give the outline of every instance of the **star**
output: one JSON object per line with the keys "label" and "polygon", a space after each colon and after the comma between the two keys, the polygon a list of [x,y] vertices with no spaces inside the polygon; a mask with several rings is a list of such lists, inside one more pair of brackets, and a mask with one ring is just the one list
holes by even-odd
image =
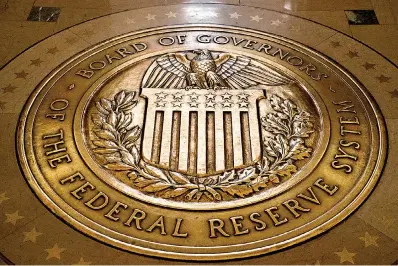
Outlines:
{"label": "star", "polygon": [[233,13],[229,14],[230,16],[230,18],[237,19],[239,19],[240,16],[243,16],[241,15],[236,12]]}
{"label": "star", "polygon": [[169,18],[176,18],[177,13],[174,13],[170,11],[171,12],[166,13],[165,15]]}
{"label": "star", "polygon": [[206,94],[205,96],[208,101],[215,100],[216,95],[212,93],[208,93],[210,94]]}
{"label": "star", "polygon": [[388,92],[391,94],[391,98],[398,98],[398,90],[396,89],[392,90],[394,91]]}
{"label": "star", "polygon": [[346,248],[344,246],[344,249],[340,252],[336,252],[334,253],[340,257],[340,263],[346,262],[350,262],[350,263],[354,264],[354,262],[353,258],[356,254],[357,253],[352,253],[348,252]]}
{"label": "star", "polygon": [[239,107],[242,108],[247,108],[249,105],[249,103],[247,102],[239,102]]}
{"label": "star", "polygon": [[393,218],[389,218],[385,216],[383,216],[381,220],[381,223],[386,227],[390,227],[395,221],[395,219]]}
{"label": "star", "polygon": [[17,87],[13,86],[10,84],[5,87],[4,87],[0,89],[4,92],[2,93],[13,93],[14,91]]}
{"label": "star", "polygon": [[160,99],[164,99],[169,95],[167,93],[162,92],[154,94],[156,95],[158,100]]}
{"label": "star", "polygon": [[182,107],[182,102],[177,102],[179,101],[175,102],[172,102],[174,108],[175,107]]}
{"label": "star", "polygon": [[82,258],[84,257],[81,257],[79,261],[80,262],[78,262],[75,264],[72,265],[88,265],[92,264],[92,262],[86,261]]}
{"label": "star", "polygon": [[247,101],[249,96],[248,94],[242,93],[237,95],[239,99],[239,100],[243,100]]}
{"label": "star", "polygon": [[0,205],[5,201],[10,200],[8,199],[11,199],[6,196],[6,192],[4,192],[0,194]]}
{"label": "star", "polygon": [[296,26],[292,25],[289,29],[292,31],[298,32],[302,29],[301,28],[300,26]]}
{"label": "star", "polygon": [[48,260],[52,258],[55,258],[60,259],[61,257],[61,253],[67,249],[63,248],[60,248],[57,243],[50,249],[46,249],[44,250],[48,253],[48,257],[47,255],[46,260]]}
{"label": "star", "polygon": [[195,94],[197,93],[193,93],[190,95],[190,99],[193,100],[197,100],[199,96],[200,95]]}
{"label": "star", "polygon": [[336,48],[341,46],[340,42],[336,41],[332,41],[329,43],[333,46],[332,47]]}
{"label": "star", "polygon": [[206,107],[210,108],[214,108],[216,104],[215,102],[207,102],[206,105]]}
{"label": "star", "polygon": [[389,82],[389,81],[391,78],[392,77],[383,76],[385,75],[381,75],[375,78],[378,79],[380,83]]}
{"label": "star", "polygon": [[178,101],[182,100],[183,96],[184,95],[179,92],[175,94],[174,93],[173,98],[174,100]]}
{"label": "star", "polygon": [[54,47],[49,49],[48,48],[47,53],[54,55],[58,52],[59,52],[58,48],[56,47]]}
{"label": "star", "polygon": [[156,15],[153,15],[148,13],[146,17],[144,17],[148,20],[155,20],[156,18],[155,19]]}
{"label": "star", "polygon": [[354,51],[352,51],[350,50],[347,55],[352,59],[352,58],[359,57],[358,52]]}
{"label": "star", "polygon": [[227,92],[224,94],[220,96],[224,99],[222,100],[230,100],[232,96],[232,95]]}
{"label": "star", "polygon": [[38,66],[41,66],[39,65],[43,62],[45,61],[43,61],[39,58],[38,58],[34,60],[30,60],[31,62],[30,66],[31,65]]}
{"label": "star", "polygon": [[229,102],[224,102],[222,103],[223,107],[231,107],[232,104]]}
{"label": "star", "polygon": [[264,18],[262,18],[257,15],[255,16],[249,16],[251,17],[251,21],[261,22],[259,21],[263,19]]}
{"label": "star", "polygon": [[30,241],[34,243],[36,242],[36,238],[41,235],[43,234],[41,232],[37,232],[35,227],[33,227],[33,229],[31,231],[27,232],[23,232],[24,236],[25,236],[23,242]]}
{"label": "star", "polygon": [[71,37],[73,38],[67,38],[65,42],[70,45],[71,45],[77,42],[78,39],[75,37]]}
{"label": "star", "polygon": [[28,75],[28,73],[27,73],[23,70],[20,72],[15,73],[17,79],[18,78],[26,79],[26,78]]}
{"label": "star", "polygon": [[5,105],[7,102],[0,101],[0,109],[3,110],[5,109]]}
{"label": "star", "polygon": [[3,223],[10,223],[14,225],[15,226],[18,220],[22,219],[23,218],[25,217],[19,215],[19,211],[17,211],[11,214],[7,214],[7,213],[5,214],[7,218],[5,222]]}
{"label": "star", "polygon": [[134,24],[135,22],[135,20],[131,18],[127,18],[125,21],[126,24]]}
{"label": "star", "polygon": [[378,247],[377,240],[380,237],[376,236],[372,236],[367,232],[365,232],[365,236],[363,237],[359,237],[360,240],[364,241],[365,247],[369,247],[369,246],[373,245],[377,247]]}
{"label": "star", "polygon": [[198,107],[199,103],[195,102],[191,102],[189,103],[190,107]]}
{"label": "star", "polygon": [[157,107],[165,107],[167,102],[163,101],[159,101],[155,102]]}
{"label": "star", "polygon": [[278,26],[283,23],[283,21],[282,23],[279,19],[277,20],[271,20],[271,25]]}
{"label": "star", "polygon": [[373,69],[374,69],[375,65],[376,64],[372,64],[367,62],[366,63],[362,65],[366,70]]}

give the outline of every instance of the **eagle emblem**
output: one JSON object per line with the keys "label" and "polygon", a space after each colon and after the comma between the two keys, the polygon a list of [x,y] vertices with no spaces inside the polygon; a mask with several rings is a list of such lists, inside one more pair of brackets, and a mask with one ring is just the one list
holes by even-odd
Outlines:
{"label": "eagle emblem", "polygon": [[245,89],[259,85],[277,86],[292,83],[293,79],[281,74],[274,69],[244,56],[236,56],[226,53],[221,53],[214,57],[212,53],[206,49],[192,50],[196,55],[190,60],[187,53],[172,53],[164,55],[158,58],[152,63],[143,79],[143,87],[148,88],[169,88],[192,89],[212,89],[216,90],[229,89]]}
{"label": "eagle emblem", "polygon": [[[122,171],[129,171],[128,176],[136,188],[157,197],[186,201],[212,201],[231,200],[248,196],[279,183],[297,172],[298,166],[293,162],[309,157],[313,149],[305,145],[305,139],[313,132],[309,114],[290,100],[282,98],[277,89],[270,90],[270,95],[266,95],[266,88],[272,86],[277,87],[296,86],[294,79],[268,64],[243,56],[209,51],[204,49],[181,53],[171,53],[159,56],[151,62],[143,77],[139,97],[137,92],[121,91],[116,94],[113,99],[103,99],[95,105],[100,113],[93,117],[93,122],[101,128],[96,134],[101,141],[94,140],[93,144],[98,147],[97,152],[106,154],[108,162],[105,167],[111,170]],[[143,99],[146,105],[142,127],[132,123],[133,109]],[[120,151],[119,157],[112,155]]]}

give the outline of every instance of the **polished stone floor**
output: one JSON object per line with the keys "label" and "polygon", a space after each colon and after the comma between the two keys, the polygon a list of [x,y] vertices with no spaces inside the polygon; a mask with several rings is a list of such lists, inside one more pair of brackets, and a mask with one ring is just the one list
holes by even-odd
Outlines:
{"label": "polished stone floor", "polygon": [[[276,1],[264,0],[242,0],[190,1],[166,0],[144,1],[108,1],[104,0],[96,1],[87,0],[78,2],[65,0],[0,0],[0,7],[1,35],[2,44],[0,48],[0,67],[6,63],[29,46],[52,34],[84,21],[125,10],[165,5],[171,5],[183,3],[202,3],[225,4],[233,6],[250,6],[275,10],[305,18],[333,28],[355,38],[377,50],[394,62],[398,63],[398,44],[394,41],[398,35],[397,21],[398,13],[398,3],[394,0],[372,0],[306,1],[302,0],[296,1],[280,0]],[[240,20],[248,19],[243,16]],[[267,23],[263,19],[260,23]]]}
{"label": "polished stone floor", "polygon": [[0,173],[0,251],[5,257],[3,263],[28,264],[168,264],[173,262],[124,252],[101,244],[80,234],[57,219],[36,199],[27,186],[20,172],[15,153],[15,136],[16,124],[23,105],[34,88],[50,71],[70,56],[108,38],[131,31],[158,26],[188,23],[208,23],[232,25],[256,29],[277,34],[300,42],[319,51],[341,64],[358,78],[369,90],[379,105],[386,120],[389,136],[389,152],[386,167],[376,189],[362,207],[342,223],[321,236],[286,251],[249,259],[228,262],[234,264],[398,264],[398,183],[396,172],[398,160],[398,62],[398,0],[392,0],[224,0],[207,1],[154,0],[0,0],[0,131],[2,149]]}

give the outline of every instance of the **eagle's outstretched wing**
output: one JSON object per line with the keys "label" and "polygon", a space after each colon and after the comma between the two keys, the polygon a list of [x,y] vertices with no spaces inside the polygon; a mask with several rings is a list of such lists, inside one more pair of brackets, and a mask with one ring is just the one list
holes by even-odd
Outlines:
{"label": "eagle's outstretched wing", "polygon": [[143,79],[142,83],[142,87],[151,88],[185,88],[187,84],[186,81],[186,74],[190,72],[189,60],[187,58],[185,54],[172,53],[164,55],[156,59],[150,66],[146,72]]}
{"label": "eagle's outstretched wing", "polygon": [[217,58],[216,63],[219,61],[217,73],[231,88],[236,89],[242,89],[252,87],[258,85],[264,85],[275,86],[288,84],[294,82],[293,79],[280,73],[279,73],[270,67],[259,63],[254,64],[250,58],[243,56],[231,56],[227,54],[220,54],[219,58]]}

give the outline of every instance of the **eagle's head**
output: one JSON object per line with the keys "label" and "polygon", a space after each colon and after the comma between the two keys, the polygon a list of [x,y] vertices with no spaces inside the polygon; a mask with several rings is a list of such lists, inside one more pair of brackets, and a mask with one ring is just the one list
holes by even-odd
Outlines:
{"label": "eagle's head", "polygon": [[193,50],[193,54],[194,53],[198,55],[193,59],[198,60],[213,60],[213,58],[209,50],[205,49],[195,49],[197,50]]}

